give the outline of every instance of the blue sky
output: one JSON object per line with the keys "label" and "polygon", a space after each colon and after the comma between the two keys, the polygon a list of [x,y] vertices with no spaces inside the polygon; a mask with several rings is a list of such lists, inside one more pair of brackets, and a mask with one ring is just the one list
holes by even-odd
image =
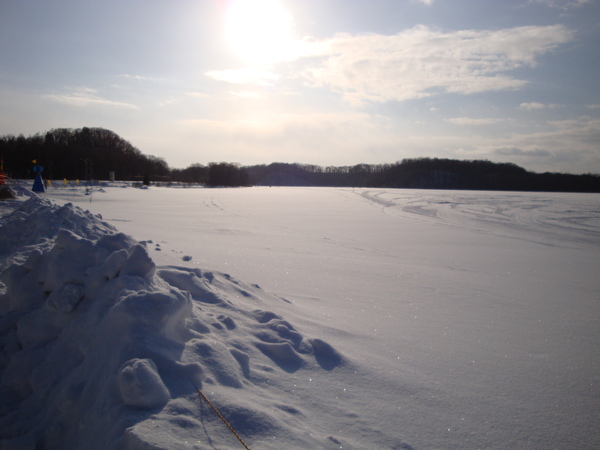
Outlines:
{"label": "blue sky", "polygon": [[100,0],[0,0],[0,134],[28,135],[56,128],[102,127],[114,131],[147,154],[163,157],[172,168],[214,161],[238,162],[245,165],[275,162],[296,162],[335,166],[363,163],[391,163],[405,158],[432,157],[513,162],[530,170],[600,174],[600,2],[596,0],[452,0]]}

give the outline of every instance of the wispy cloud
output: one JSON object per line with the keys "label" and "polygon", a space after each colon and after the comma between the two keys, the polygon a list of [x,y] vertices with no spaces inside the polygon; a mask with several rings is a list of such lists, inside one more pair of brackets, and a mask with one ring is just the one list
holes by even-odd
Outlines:
{"label": "wispy cloud", "polygon": [[565,167],[569,167],[569,171],[584,173],[589,172],[591,168],[600,167],[600,156],[597,149],[597,144],[600,140],[600,119],[596,119],[586,116],[582,116],[574,119],[555,121],[549,122],[549,129],[542,132],[510,136],[497,145],[492,150],[495,155],[509,156],[518,162],[522,159],[530,162],[532,157],[541,164],[535,170],[554,170],[558,162]]}
{"label": "wispy cloud", "polygon": [[452,32],[444,32],[424,26],[418,26],[395,35],[389,36],[374,34],[358,35],[340,34],[326,41],[315,42],[315,55],[322,57],[302,73],[315,86],[327,86],[343,95],[344,99],[351,103],[401,101],[427,97],[442,93],[470,94],[492,91],[513,90],[522,88],[528,81],[512,77],[506,73],[524,66],[535,66],[537,57],[572,39],[572,32],[562,25],[548,26],[529,26],[490,31],[486,30],[467,30]]}
{"label": "wispy cloud", "polygon": [[600,142],[600,119],[594,118],[585,115],[572,119],[568,119],[548,122],[558,130],[573,132],[576,134],[580,134],[584,131],[594,130],[596,136],[596,142]]}
{"label": "wispy cloud", "polygon": [[536,110],[549,109],[555,108],[559,105],[555,104],[548,104],[537,102],[531,102],[527,103],[522,103],[519,105],[519,109],[530,111]]}
{"label": "wispy cloud", "polygon": [[534,149],[528,150],[520,148],[514,147],[509,148],[500,148],[496,149],[493,153],[497,155],[504,156],[520,156],[531,157],[536,158],[552,156],[548,150],[540,149]]}
{"label": "wispy cloud", "polygon": [[42,98],[53,101],[79,107],[100,106],[105,106],[132,109],[139,109],[139,107],[133,104],[111,100],[101,97],[96,89],[95,89],[85,87],[69,88],[67,92],[59,94],[50,94],[42,95]]}
{"label": "wispy cloud", "polygon": [[530,0],[530,2],[541,4],[553,8],[568,9],[581,6],[590,3],[594,0]]}
{"label": "wispy cloud", "polygon": [[[322,164],[344,164],[344,159],[353,160],[355,155],[364,151],[365,145],[377,148],[397,146],[396,140],[388,144],[389,134],[374,118],[367,114],[349,111],[342,113],[287,113],[269,111],[254,111],[249,114],[232,114],[217,120],[204,118],[181,121],[181,133],[196,142],[200,140],[207,143],[205,158],[218,158],[222,147],[226,145],[234,160],[246,162],[251,158],[260,163],[268,161],[310,162]],[[345,149],[343,158],[333,155],[331,149],[341,147]]]}
{"label": "wispy cloud", "polygon": [[253,69],[229,69],[231,70],[212,71],[206,72],[205,75],[209,77],[220,81],[224,81],[235,84],[252,84],[262,86],[272,86],[280,77],[279,75],[273,72]]}
{"label": "wispy cloud", "polygon": [[147,80],[150,78],[143,76],[139,75],[125,74],[121,74],[120,77],[123,78],[137,80]]}
{"label": "wispy cloud", "polygon": [[185,96],[190,98],[194,98],[203,99],[209,98],[209,95],[205,93],[201,92],[194,91],[190,91],[185,93]]}
{"label": "wispy cloud", "polygon": [[158,106],[163,107],[176,104],[187,101],[193,101],[202,100],[210,98],[210,96],[202,92],[193,91],[189,91],[175,96],[172,95],[167,98],[162,100],[158,102]]}
{"label": "wispy cloud", "polygon": [[253,99],[257,99],[261,97],[261,95],[255,92],[249,91],[231,91],[230,94],[239,97]]}
{"label": "wispy cloud", "polygon": [[228,134],[248,133],[252,134],[264,131],[273,132],[280,135],[283,131],[292,129],[305,130],[309,129],[330,131],[337,129],[357,128],[359,124],[364,127],[371,119],[369,115],[357,112],[337,113],[317,113],[301,114],[268,112],[270,113],[257,113],[250,116],[232,116],[221,120],[201,119],[193,119],[180,121],[187,126],[201,126],[221,133],[226,130]]}
{"label": "wispy cloud", "polygon": [[178,103],[180,100],[180,98],[175,98],[177,97],[170,96],[170,97],[166,99],[159,102],[158,104],[160,107],[164,107],[170,105]]}
{"label": "wispy cloud", "polygon": [[474,125],[474,126],[487,125],[491,125],[503,122],[505,121],[505,119],[495,118],[478,118],[460,117],[452,118],[446,119],[446,121],[456,125],[465,125],[469,126]]}

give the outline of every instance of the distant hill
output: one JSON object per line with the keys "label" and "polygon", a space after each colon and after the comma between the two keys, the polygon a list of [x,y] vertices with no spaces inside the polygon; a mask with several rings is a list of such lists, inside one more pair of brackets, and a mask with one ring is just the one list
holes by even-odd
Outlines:
{"label": "distant hill", "polygon": [[61,128],[28,137],[0,136],[0,156],[4,161],[5,170],[12,178],[33,178],[33,159],[45,168],[44,177],[51,179],[108,179],[111,172],[115,172],[115,179],[146,182],[169,181],[204,184],[208,186],[245,186],[250,185],[273,186],[377,187],[390,188],[538,191],[600,192],[600,175],[577,175],[558,173],[533,173],[512,163],[496,163],[485,160],[458,160],[434,158],[421,158],[407,159],[391,164],[340,166],[321,166],[295,163],[272,163],[268,165],[242,166],[230,163],[193,164],[184,169],[171,169],[164,159],[146,155],[111,130],[84,127],[80,129]]}

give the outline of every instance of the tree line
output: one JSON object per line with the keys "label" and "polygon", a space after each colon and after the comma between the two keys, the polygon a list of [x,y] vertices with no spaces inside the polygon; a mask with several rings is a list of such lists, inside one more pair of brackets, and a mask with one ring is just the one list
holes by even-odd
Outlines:
{"label": "tree line", "polygon": [[43,134],[38,133],[30,137],[5,135],[0,137],[0,155],[4,161],[5,170],[12,178],[34,178],[32,160],[44,168],[44,178],[55,179],[108,179],[110,172],[114,172],[117,180],[142,180],[145,175],[151,174],[155,178],[167,178],[171,172],[164,159],[146,155],[115,133],[106,129],[85,127],[80,129],[54,129]]}
{"label": "tree line", "polygon": [[246,171],[237,164],[227,163],[211,163],[207,166],[194,164],[185,169],[171,169],[163,158],[143,154],[139,149],[110,130],[84,127],[79,129],[60,128],[51,130],[43,134],[38,133],[29,137],[8,135],[0,136],[0,158],[3,159],[6,175],[15,178],[31,178],[35,177],[34,166],[40,166],[44,168],[43,178],[58,180],[62,179],[75,180],[109,179],[112,172],[115,180],[136,181],[145,183],[173,181],[204,184],[211,186],[245,186],[249,184]]}
{"label": "tree line", "polygon": [[195,163],[183,169],[170,168],[163,158],[146,155],[115,133],[106,129],[85,127],[80,129],[54,129],[44,134],[38,134],[28,137],[0,136],[0,154],[8,176],[15,178],[34,178],[32,160],[45,167],[44,177],[51,179],[107,179],[112,171],[116,180],[152,182],[177,182],[201,184],[208,186],[312,186],[335,187],[373,187],[427,189],[447,189],[600,192],[600,175],[589,174],[577,175],[558,173],[533,173],[512,163],[496,163],[485,160],[458,160],[435,158],[412,158],[389,164],[359,164],[351,166],[323,166],[294,163],[273,163],[266,165],[241,166],[237,164],[224,162],[211,162],[206,166]]}
{"label": "tree line", "polygon": [[578,175],[558,173],[539,173],[531,172],[513,163],[496,163],[485,160],[459,160],[435,158],[412,158],[389,164],[320,167],[312,165],[277,163],[248,167],[250,182],[254,185],[348,187],[370,187],[428,189],[492,190],[533,191],[591,192],[600,192],[600,176],[592,174]]}

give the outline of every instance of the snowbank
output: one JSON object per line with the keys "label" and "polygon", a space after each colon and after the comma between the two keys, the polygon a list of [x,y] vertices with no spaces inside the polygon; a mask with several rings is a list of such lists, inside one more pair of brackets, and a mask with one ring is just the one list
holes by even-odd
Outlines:
{"label": "snowbank", "polygon": [[90,213],[70,204],[59,207],[36,195],[19,190],[19,199],[3,205],[0,221],[0,396],[0,436],[2,449],[45,448],[127,449],[196,448],[235,448],[240,444],[197,395],[201,388],[249,445],[258,448],[311,448],[342,445],[338,439],[307,430],[301,409],[293,401],[294,395],[279,392],[274,378],[304,370],[333,371],[351,367],[350,362],[326,341],[307,337],[281,316],[264,308],[264,303],[282,302],[253,285],[248,285],[223,274],[182,267],[157,267],[144,246]]}

